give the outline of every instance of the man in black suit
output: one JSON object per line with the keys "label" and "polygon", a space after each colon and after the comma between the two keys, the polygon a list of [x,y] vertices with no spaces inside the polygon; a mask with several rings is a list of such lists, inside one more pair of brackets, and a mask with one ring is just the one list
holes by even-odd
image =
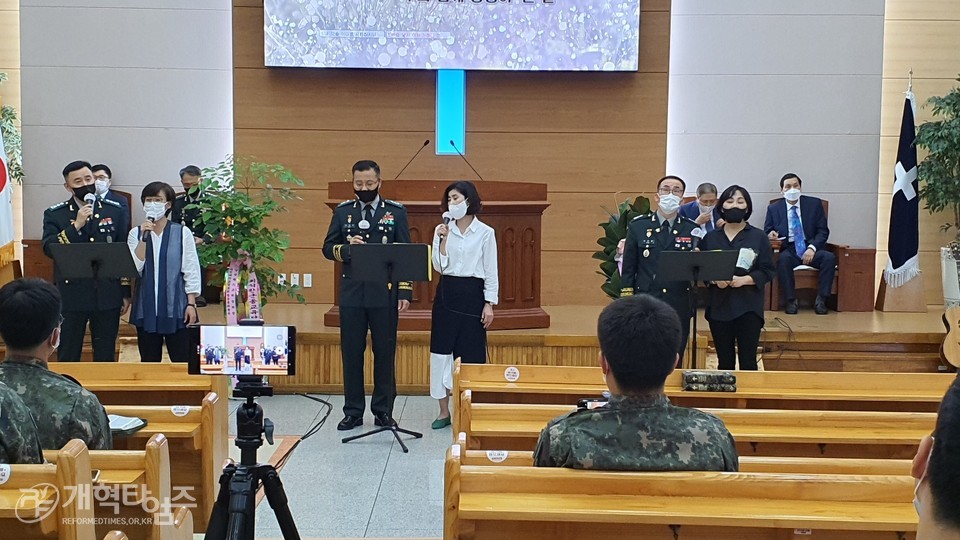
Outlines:
{"label": "man in black suit", "polygon": [[125,222],[120,224],[120,230],[126,232],[130,230],[131,218],[131,213],[129,204],[126,198],[117,194],[110,189],[112,185],[112,172],[108,166],[104,164],[97,164],[92,167],[92,171],[94,176],[95,181],[96,193],[98,197],[116,202],[119,204],[124,214]]}
{"label": "man in black suit", "polygon": [[825,299],[830,295],[836,270],[836,256],[825,249],[829,234],[829,230],[821,199],[801,194],[802,180],[794,173],[787,173],[779,180],[784,199],[777,200],[767,208],[764,230],[772,240],[782,240],[778,263],[778,276],[787,314],[796,314],[798,310],[795,292],[794,268],[801,264],[819,269],[818,293],[815,303],[815,311],[818,315],[827,314]]}
{"label": "man in black suit", "polygon": [[688,203],[681,205],[679,212],[680,216],[694,221],[699,227],[701,234],[696,235],[702,238],[707,233],[723,225],[723,221],[720,217],[717,205],[718,189],[713,183],[701,183],[697,189],[697,199]]}

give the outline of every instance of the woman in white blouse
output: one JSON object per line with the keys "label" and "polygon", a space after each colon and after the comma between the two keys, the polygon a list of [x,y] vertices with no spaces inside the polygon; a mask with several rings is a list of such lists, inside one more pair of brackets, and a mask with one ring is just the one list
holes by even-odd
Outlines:
{"label": "woman in white blouse", "polygon": [[152,182],[142,190],[141,199],[147,219],[144,223],[129,232],[127,243],[140,276],[133,299],[130,322],[137,327],[138,346],[142,362],[160,362],[164,343],[173,362],[186,362],[190,353],[189,335],[186,327],[198,321],[196,297],[200,292],[201,282],[196,244],[191,229],[168,220],[175,194],[171,186],[163,182]]}
{"label": "woman in white blouse", "polygon": [[495,231],[476,217],[482,207],[480,197],[473,183],[466,181],[456,181],[447,187],[441,200],[445,223],[438,225],[434,234],[432,261],[435,271],[441,274],[432,310],[431,343],[431,396],[439,401],[440,414],[432,424],[432,429],[440,429],[450,425],[449,399],[452,382],[454,358],[458,358],[464,363],[486,363],[486,332],[494,318],[493,306],[498,303],[498,265]]}

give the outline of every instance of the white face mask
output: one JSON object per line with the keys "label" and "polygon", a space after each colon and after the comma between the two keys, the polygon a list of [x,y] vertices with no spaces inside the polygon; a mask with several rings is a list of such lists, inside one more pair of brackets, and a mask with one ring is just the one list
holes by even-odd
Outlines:
{"label": "white face mask", "polygon": [[99,179],[95,181],[95,187],[97,195],[103,197],[107,192],[109,188],[109,184],[108,180],[99,180]]}
{"label": "white face mask", "polygon": [[796,188],[791,188],[784,192],[784,195],[787,201],[793,202],[798,200],[801,194],[801,190]]}
{"label": "white face mask", "polygon": [[467,214],[468,206],[467,202],[468,201],[464,200],[459,203],[448,206],[451,217],[455,220],[458,220],[463,218]]}
{"label": "white face mask", "polygon": [[705,214],[710,213],[714,210],[715,206],[715,205],[708,206],[704,206],[704,205],[698,203],[698,206],[701,214]]}
{"label": "white face mask", "polygon": [[671,193],[667,195],[660,195],[659,203],[658,203],[660,211],[665,214],[672,214],[678,211],[681,201],[681,197]]}
{"label": "white face mask", "polygon": [[149,219],[158,220],[164,217],[166,213],[166,203],[154,201],[144,203],[144,210],[147,218]]}

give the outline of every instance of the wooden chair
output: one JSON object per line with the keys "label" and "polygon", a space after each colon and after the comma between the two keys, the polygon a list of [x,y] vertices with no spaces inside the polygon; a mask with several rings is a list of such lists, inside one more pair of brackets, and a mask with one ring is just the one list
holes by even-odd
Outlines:
{"label": "wooden chair", "polygon": [[95,532],[93,507],[85,497],[91,493],[91,471],[89,451],[81,440],[70,440],[57,454],[56,464],[50,463],[39,465],[11,465],[8,480],[0,486],[0,536],[22,540],[34,538],[57,538],[61,540],[83,540],[95,538]]}
{"label": "wooden chair", "polygon": [[912,505],[914,481],[910,476],[870,476],[749,473],[687,472],[655,473],[607,472],[509,466],[471,466],[460,463],[461,449],[457,444],[449,450],[445,465],[444,540],[514,540],[622,538],[681,538],[685,540],[728,538],[759,540],[797,538],[798,529],[810,529],[814,538],[830,540],[900,539],[917,529],[917,515]]}

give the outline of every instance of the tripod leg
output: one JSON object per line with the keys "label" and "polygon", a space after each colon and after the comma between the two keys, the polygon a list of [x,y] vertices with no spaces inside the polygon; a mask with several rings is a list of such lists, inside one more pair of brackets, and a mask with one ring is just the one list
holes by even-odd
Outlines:
{"label": "tripod leg", "polygon": [[284,540],[300,540],[300,536],[297,529],[288,505],[288,500],[282,485],[278,472],[271,466],[262,466],[261,471],[262,479],[266,497],[276,517],[283,536]]}
{"label": "tripod leg", "polygon": [[392,428],[394,429],[390,429],[391,432],[404,453],[409,453],[409,450],[400,437],[397,428]]}
{"label": "tripod leg", "polygon": [[208,524],[208,528],[204,537],[205,540],[226,540],[229,501],[230,497],[229,486],[236,469],[235,465],[227,465],[224,469],[219,480],[220,487]]}
{"label": "tripod leg", "polygon": [[250,540],[254,539],[255,511],[254,503],[258,486],[258,479],[253,469],[241,466],[234,474],[230,484],[229,513],[227,527],[227,540]]}

